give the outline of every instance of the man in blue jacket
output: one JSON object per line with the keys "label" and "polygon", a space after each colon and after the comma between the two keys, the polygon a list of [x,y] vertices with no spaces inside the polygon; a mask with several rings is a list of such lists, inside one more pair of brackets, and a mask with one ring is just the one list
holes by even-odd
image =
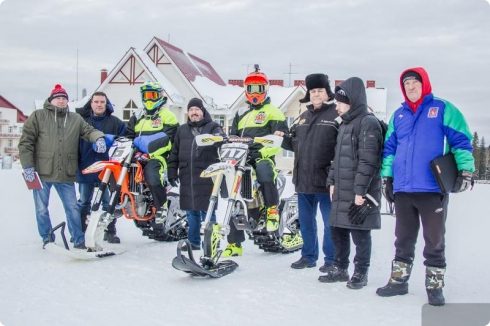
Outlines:
{"label": "man in blue jacket", "polygon": [[[82,174],[81,171],[95,162],[100,161],[104,161],[109,159],[109,151],[102,153],[98,153],[93,150],[91,143],[81,139],[79,146],[79,165],[76,179],[79,184],[79,189],[80,197],[78,201],[80,208],[82,227],[84,233],[87,227],[87,216],[90,212],[94,189],[101,183],[97,173],[89,174]],[[124,135],[126,130],[126,125],[118,118],[112,115],[114,109],[104,92],[95,92],[88,103],[77,111],[84,119],[85,121],[96,129],[101,131],[108,135]],[[115,226],[117,219],[115,219],[109,224],[103,238],[110,243],[120,243],[120,239],[116,234],[116,230]],[[108,208],[110,199],[109,191],[106,190],[102,198],[102,207],[105,212]]]}
{"label": "man in blue jacket", "polygon": [[431,84],[427,73],[423,67],[406,69],[401,75],[400,84],[405,100],[391,117],[385,141],[381,174],[383,181],[383,192],[388,202],[394,203],[396,212],[395,241],[395,257],[392,263],[391,276],[387,285],[377,289],[377,294],[384,297],[408,294],[408,284],[413,262],[418,232],[422,223],[425,243],[423,254],[425,259],[426,273],[426,288],[429,304],[438,306],[446,304],[442,291],[444,284],[444,274],[446,270],[445,249],[445,224],[447,213],[449,194],[442,194],[430,167],[430,162],[434,159],[450,152],[454,154],[459,173],[452,192],[466,191],[470,186],[472,173],[475,169],[472,153],[472,135],[462,113],[451,103],[432,94]]}

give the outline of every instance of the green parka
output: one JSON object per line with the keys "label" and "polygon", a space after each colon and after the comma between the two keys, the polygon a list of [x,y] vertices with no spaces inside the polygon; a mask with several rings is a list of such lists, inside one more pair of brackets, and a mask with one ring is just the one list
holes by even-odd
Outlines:
{"label": "green parka", "polygon": [[105,136],[102,132],[97,130],[86,122],[80,115],[74,112],[70,112],[68,107],[64,108],[55,107],[47,99],[44,104],[43,109],[34,111],[29,117],[25,123],[18,147],[21,164],[23,168],[33,166],[44,182],[75,182],[78,165],[78,146],[80,137],[89,142],[94,142],[99,138]]}

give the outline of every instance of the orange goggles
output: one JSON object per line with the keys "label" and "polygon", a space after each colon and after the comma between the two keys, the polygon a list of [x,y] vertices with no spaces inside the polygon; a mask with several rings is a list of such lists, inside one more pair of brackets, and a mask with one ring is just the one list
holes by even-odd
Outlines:
{"label": "orange goggles", "polygon": [[252,94],[260,94],[265,92],[265,85],[257,84],[251,84],[246,86],[247,93]]}
{"label": "orange goggles", "polygon": [[156,100],[160,98],[160,94],[158,92],[152,91],[146,91],[142,93],[142,99],[145,100]]}

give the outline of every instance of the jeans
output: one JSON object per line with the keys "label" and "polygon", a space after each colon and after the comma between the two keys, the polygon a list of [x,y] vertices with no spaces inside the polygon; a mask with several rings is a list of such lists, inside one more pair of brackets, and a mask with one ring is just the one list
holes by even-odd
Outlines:
{"label": "jeans", "polygon": [[[99,184],[89,183],[79,183],[79,189],[80,197],[78,201],[78,204],[80,208],[81,220],[82,226],[82,230],[86,229],[86,224],[85,226],[87,216],[90,212],[91,208],[91,204],[93,197],[95,188]],[[107,188],[101,198],[102,208],[103,211],[107,211],[109,207],[110,198],[110,194]],[[107,232],[116,233],[115,226],[117,219],[115,219],[107,226]]]}
{"label": "jeans", "polygon": [[84,241],[84,234],[81,227],[80,215],[76,197],[76,193],[74,183],[45,182],[41,181],[44,189],[33,190],[33,194],[36,212],[36,216],[38,227],[38,231],[44,242],[49,241],[49,232],[52,228],[49,211],[48,211],[50,192],[52,186],[55,188],[62,202],[65,211],[69,233],[75,244],[78,244]]}
{"label": "jeans", "polygon": [[317,220],[316,222],[317,208],[319,203],[324,226],[323,244],[322,249],[325,256],[323,261],[326,263],[332,263],[334,259],[334,245],[331,238],[330,229],[329,218],[331,203],[329,194],[312,194],[298,193],[298,202],[300,229],[303,240],[303,245],[301,253],[302,257],[315,264],[319,257],[319,248],[317,230]]}
{"label": "jeans", "polygon": [[331,227],[331,235],[335,245],[335,260],[334,265],[342,269],[347,269],[349,266],[349,261],[351,241],[351,237],[356,249],[356,253],[354,259],[355,271],[362,273],[367,273],[370,263],[372,243],[371,238],[371,230],[365,230],[351,229],[335,227]]}
{"label": "jeans", "polygon": [[[186,211],[188,223],[188,239],[192,245],[197,246],[201,246],[200,230],[201,224],[205,219],[207,210],[188,210]],[[216,215],[214,211],[211,217],[211,221],[216,221]]]}

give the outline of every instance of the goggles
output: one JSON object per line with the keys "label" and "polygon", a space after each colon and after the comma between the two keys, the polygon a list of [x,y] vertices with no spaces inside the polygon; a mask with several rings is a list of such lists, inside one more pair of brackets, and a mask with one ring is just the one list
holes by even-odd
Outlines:
{"label": "goggles", "polygon": [[251,84],[246,86],[247,93],[252,94],[261,94],[265,92],[266,85],[256,84]]}
{"label": "goggles", "polygon": [[161,97],[160,96],[159,92],[153,91],[144,91],[142,94],[142,99],[145,100],[157,100]]}

